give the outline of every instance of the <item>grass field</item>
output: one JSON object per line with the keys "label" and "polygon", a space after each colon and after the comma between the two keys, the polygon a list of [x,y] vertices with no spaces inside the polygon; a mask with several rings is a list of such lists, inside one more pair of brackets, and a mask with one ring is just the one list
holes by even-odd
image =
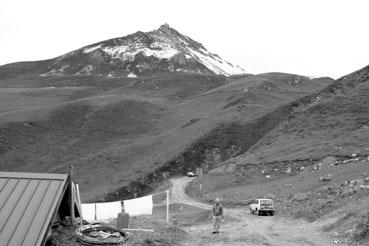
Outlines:
{"label": "grass field", "polygon": [[[272,126],[266,126],[260,134],[245,142],[240,138],[234,143],[231,152],[228,145],[233,137],[243,132],[247,140],[249,132],[245,131],[250,121],[254,121],[282,105],[321,88],[332,81],[326,78],[313,80],[297,75],[275,73],[241,77],[229,78],[218,76],[180,73],[153,75],[135,79],[123,78],[112,79],[96,76],[66,76],[44,77],[36,76],[31,73],[20,76],[9,76],[10,72],[1,77],[0,84],[0,122],[0,169],[9,171],[64,172],[69,164],[75,165],[76,182],[80,184],[83,200],[104,200],[108,194],[113,194],[117,191],[119,196],[130,196],[138,192],[149,191],[151,186],[161,180],[161,169],[181,157],[194,144],[201,144],[202,139],[207,139],[204,148],[212,149],[217,148],[223,153],[223,159],[228,158],[233,150],[244,151]],[[174,162],[174,171],[172,175],[186,171]],[[192,156],[189,167],[199,165]],[[217,133],[218,128],[226,131]],[[200,162],[205,159],[200,154]],[[211,140],[217,135],[218,140]],[[130,185],[134,182],[138,185]]]}

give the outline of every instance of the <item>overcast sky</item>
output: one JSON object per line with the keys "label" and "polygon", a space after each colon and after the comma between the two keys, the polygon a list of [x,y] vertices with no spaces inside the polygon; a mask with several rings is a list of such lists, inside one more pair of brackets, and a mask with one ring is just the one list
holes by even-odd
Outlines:
{"label": "overcast sky", "polygon": [[37,60],[51,58],[92,43],[129,34],[139,30],[146,31],[157,29],[161,24],[168,23],[171,27],[201,43],[210,51],[218,54],[225,59],[244,68],[251,73],[279,71],[311,76],[330,76],[336,78],[356,70],[369,64],[369,0],[255,0],[251,1],[243,0],[121,0],[0,0],[0,64],[29,60]]}

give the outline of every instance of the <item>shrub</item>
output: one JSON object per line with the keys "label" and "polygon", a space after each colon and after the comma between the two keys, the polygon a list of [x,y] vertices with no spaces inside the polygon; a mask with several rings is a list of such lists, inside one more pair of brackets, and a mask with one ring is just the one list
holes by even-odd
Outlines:
{"label": "shrub", "polygon": [[353,236],[352,234],[353,241],[358,242],[362,242],[369,239],[369,211],[366,212],[360,216],[359,222],[355,227],[353,231]]}

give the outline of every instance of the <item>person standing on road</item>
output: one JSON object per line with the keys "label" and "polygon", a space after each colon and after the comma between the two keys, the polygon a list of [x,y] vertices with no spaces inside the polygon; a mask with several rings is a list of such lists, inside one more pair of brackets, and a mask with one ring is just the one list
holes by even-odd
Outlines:
{"label": "person standing on road", "polygon": [[214,204],[212,209],[213,221],[213,234],[218,233],[220,228],[221,220],[224,219],[223,207],[221,203],[219,198],[216,198],[215,200],[215,204]]}

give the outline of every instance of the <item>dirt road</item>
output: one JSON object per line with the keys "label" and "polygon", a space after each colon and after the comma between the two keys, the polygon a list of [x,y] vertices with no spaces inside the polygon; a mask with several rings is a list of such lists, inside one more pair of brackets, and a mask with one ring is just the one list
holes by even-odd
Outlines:
{"label": "dirt road", "polygon": [[[220,234],[211,234],[211,221],[205,224],[197,225],[183,228],[193,236],[192,242],[185,242],[184,245],[209,245],[213,246],[222,245],[240,245],[255,246],[259,245],[288,246],[301,246],[305,245],[312,246],[334,245],[317,230],[313,225],[303,221],[297,220],[289,220],[276,216],[272,217],[268,216],[256,216],[250,214],[247,207],[236,209],[225,209],[225,214],[231,216],[232,220],[223,222]],[[185,194],[185,186],[194,178],[185,177],[181,178],[172,179],[172,198],[174,202],[186,204],[205,209],[211,209],[210,205],[198,202]]]}

